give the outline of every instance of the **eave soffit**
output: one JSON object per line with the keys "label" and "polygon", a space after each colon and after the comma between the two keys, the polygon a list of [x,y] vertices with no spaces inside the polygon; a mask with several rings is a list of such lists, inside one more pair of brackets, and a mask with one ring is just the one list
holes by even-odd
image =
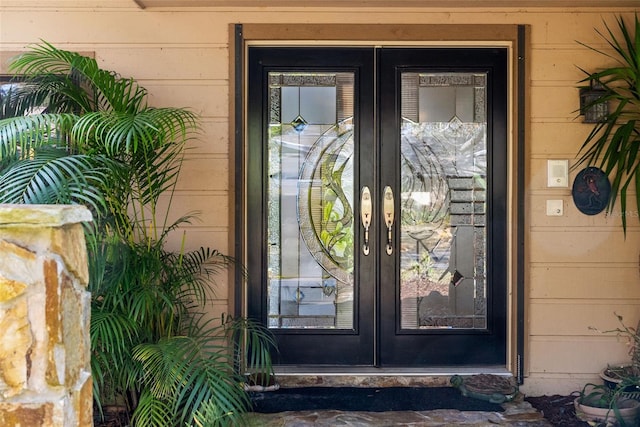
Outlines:
{"label": "eave soffit", "polygon": [[500,7],[521,9],[526,8],[579,8],[592,7],[599,8],[622,7],[640,7],[640,0],[397,0],[393,1],[387,0],[327,0],[315,1],[293,0],[131,0],[141,8],[175,7],[232,7],[236,8],[249,7],[320,7],[324,8],[335,7],[392,7],[396,8],[413,7],[431,7],[457,9],[466,8],[487,8]]}

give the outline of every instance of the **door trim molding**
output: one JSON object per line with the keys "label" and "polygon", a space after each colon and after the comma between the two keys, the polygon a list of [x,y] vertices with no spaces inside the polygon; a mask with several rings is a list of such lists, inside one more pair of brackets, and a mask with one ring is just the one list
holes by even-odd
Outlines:
{"label": "door trim molding", "polygon": [[[246,49],[250,44],[298,45],[307,43],[333,45],[375,45],[388,43],[394,45],[423,45],[509,46],[511,54],[510,62],[509,111],[512,115],[509,121],[509,154],[508,177],[509,181],[508,238],[509,261],[508,272],[509,282],[508,321],[507,368],[522,383],[527,370],[525,360],[526,345],[525,338],[525,319],[526,299],[524,291],[524,281],[526,276],[525,251],[525,223],[526,201],[524,192],[527,163],[525,156],[525,142],[530,128],[527,96],[529,92],[528,51],[529,25],[505,24],[492,25],[472,24],[405,25],[387,24],[271,24],[251,23],[247,24],[232,24],[229,28],[229,57],[234,59],[229,61],[230,103],[229,107],[230,201],[229,222],[231,229],[229,246],[237,260],[245,260],[244,234],[243,230],[246,220],[244,201],[244,167],[245,149],[244,145],[245,125],[244,107],[246,96],[244,85],[245,77]],[[246,291],[241,269],[230,273],[230,280],[235,284],[230,291],[230,305],[238,316],[245,312]]]}
{"label": "door trim molding", "polygon": [[518,25],[506,24],[481,25],[473,24],[439,24],[433,25],[411,24],[403,25],[385,24],[263,24],[242,24],[242,36],[244,42],[283,41],[298,42],[310,41],[337,42],[366,42],[370,41],[407,42],[441,42],[446,45],[455,42],[511,42],[515,48],[518,37]]}

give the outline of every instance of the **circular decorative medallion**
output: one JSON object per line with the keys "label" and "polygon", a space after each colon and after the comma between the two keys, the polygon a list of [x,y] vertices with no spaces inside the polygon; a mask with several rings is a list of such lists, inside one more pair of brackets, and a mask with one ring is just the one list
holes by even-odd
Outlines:
{"label": "circular decorative medallion", "polygon": [[[354,147],[353,128],[349,126],[344,128],[339,128],[337,133],[333,127],[320,136],[310,147],[304,162],[301,166],[299,172],[297,205],[300,233],[310,253],[317,262],[327,273],[340,282],[349,285],[353,284],[353,230],[354,226],[353,209],[353,165]],[[323,292],[332,292],[332,289],[324,288]]]}
{"label": "circular decorative medallion", "polygon": [[587,215],[596,215],[606,208],[610,198],[611,189],[611,185],[606,174],[600,169],[596,167],[587,167],[578,173],[573,183],[572,194],[574,203],[581,212]]}

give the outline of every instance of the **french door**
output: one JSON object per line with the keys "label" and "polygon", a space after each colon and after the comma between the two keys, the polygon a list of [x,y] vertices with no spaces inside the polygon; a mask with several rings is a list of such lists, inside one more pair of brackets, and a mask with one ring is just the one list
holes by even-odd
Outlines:
{"label": "french door", "polygon": [[246,246],[248,315],[266,324],[280,345],[274,356],[277,365],[297,365],[412,367],[506,364],[507,306],[507,143],[507,52],[505,48],[249,47],[248,64],[246,172]]}

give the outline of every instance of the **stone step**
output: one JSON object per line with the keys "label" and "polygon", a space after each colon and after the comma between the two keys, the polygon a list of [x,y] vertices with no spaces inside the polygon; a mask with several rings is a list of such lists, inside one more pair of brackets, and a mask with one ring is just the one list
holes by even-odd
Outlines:
{"label": "stone step", "polygon": [[441,387],[451,386],[450,381],[451,375],[373,375],[325,374],[284,374],[278,373],[276,378],[279,385],[286,388],[319,386],[326,387]]}
{"label": "stone step", "polygon": [[471,426],[493,427],[497,426],[514,427],[553,427],[541,414],[525,402],[506,404],[505,412],[488,412],[447,410],[417,411],[377,412],[345,412],[332,410],[324,411],[308,411],[273,413],[269,414],[253,413],[248,414],[247,425],[251,427],[301,427],[305,426],[332,427],[338,426],[353,427],[407,426],[418,427]]}
{"label": "stone step", "polygon": [[[305,426],[332,427],[336,426],[355,427],[405,426],[420,427],[464,426],[545,427],[554,427],[531,404],[525,401],[523,393],[518,393],[513,400],[502,404],[505,412],[464,411],[443,409],[427,411],[359,412],[329,410],[313,411],[295,411],[266,414],[258,413],[248,413],[248,427],[301,427]],[[450,375],[434,376],[426,375],[404,376],[328,375],[278,375],[278,383],[283,387],[340,386],[383,387],[406,386],[437,387],[450,386]]]}

